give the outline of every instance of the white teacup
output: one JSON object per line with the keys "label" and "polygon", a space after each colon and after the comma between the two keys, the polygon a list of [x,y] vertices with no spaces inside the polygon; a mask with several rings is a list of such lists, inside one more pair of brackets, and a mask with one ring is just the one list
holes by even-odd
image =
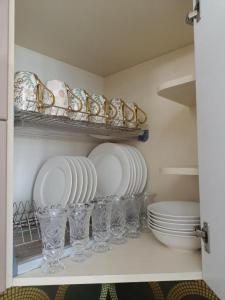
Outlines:
{"label": "white teacup", "polygon": [[[69,104],[67,90],[66,84],[62,81],[58,80],[50,80],[46,82],[46,85],[49,90],[51,90],[55,97],[55,105],[52,107],[46,110],[46,114],[61,116],[67,116],[68,114],[68,108]],[[44,96],[45,99],[48,99],[49,96],[45,93]]]}

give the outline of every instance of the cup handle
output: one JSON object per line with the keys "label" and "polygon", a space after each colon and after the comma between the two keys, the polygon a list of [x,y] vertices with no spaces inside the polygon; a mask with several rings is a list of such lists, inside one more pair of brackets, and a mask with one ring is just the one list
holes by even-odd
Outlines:
{"label": "cup handle", "polygon": [[[95,100],[85,91],[85,92],[87,99],[87,107],[88,115],[91,116],[98,116],[100,112],[100,107],[99,103]],[[95,113],[91,113],[91,103],[94,102],[97,106],[97,112]]]}
{"label": "cup handle", "polygon": [[125,101],[121,100],[123,103],[124,108],[126,107],[132,114],[132,118],[129,119],[125,114],[125,108],[124,111],[124,118],[125,122],[131,122],[135,119],[136,113],[136,108],[133,112],[133,108],[132,110],[129,105],[127,105]]}
{"label": "cup handle", "polygon": [[118,111],[116,107],[112,102],[112,98],[109,102],[109,111],[110,109],[114,110],[115,113],[110,117],[110,113],[109,115],[109,119],[111,120],[114,120],[116,117],[118,113]]}
{"label": "cup handle", "polygon": [[51,107],[55,105],[55,97],[51,90],[49,90],[39,79],[39,85],[41,89],[46,90],[49,95],[50,95],[51,99],[51,104],[44,104],[44,101],[42,97],[43,107]]}
{"label": "cup handle", "polygon": [[[144,124],[147,120],[147,116],[145,112],[136,104],[135,103],[137,118],[137,122],[140,124]],[[143,120],[140,120],[138,117],[138,113],[139,115],[138,111],[139,112],[143,115]]]}
{"label": "cup handle", "polygon": [[[65,84],[67,92],[68,98],[68,111],[80,112],[81,111],[83,107],[81,99],[79,97],[75,95],[74,94],[67,84]],[[78,99],[79,104],[79,108],[78,110],[72,109],[71,102],[74,97],[77,101]]]}

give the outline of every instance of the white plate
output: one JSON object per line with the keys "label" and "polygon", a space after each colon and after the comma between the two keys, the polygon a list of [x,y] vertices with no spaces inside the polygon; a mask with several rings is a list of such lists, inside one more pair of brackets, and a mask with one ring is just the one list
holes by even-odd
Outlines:
{"label": "white plate", "polygon": [[134,187],[136,180],[136,172],[135,165],[133,159],[132,154],[129,148],[125,145],[121,145],[121,149],[125,152],[129,161],[130,167],[130,172],[131,170],[130,177],[130,181],[128,187],[128,188],[125,194],[133,194]]}
{"label": "white plate", "polygon": [[90,159],[87,158],[87,162],[89,165],[92,175],[93,182],[92,187],[91,193],[90,195],[89,202],[93,200],[95,196],[97,187],[97,174],[94,166]]}
{"label": "white plate", "polygon": [[193,224],[183,224],[168,222],[160,221],[155,219],[150,216],[148,216],[148,219],[153,225],[161,227],[165,229],[169,229],[181,231],[181,230],[190,231],[188,230],[193,230],[194,227],[200,225],[200,221]]}
{"label": "white plate", "polygon": [[81,166],[83,177],[83,185],[81,189],[81,191],[79,199],[78,198],[77,202],[81,203],[85,202],[86,196],[86,194],[88,190],[88,175],[85,163],[84,162],[82,157],[76,157],[76,158],[79,162]]}
{"label": "white plate", "polygon": [[84,178],[83,180],[83,174],[81,164],[77,158],[72,156],[69,158],[71,158],[74,164],[75,169],[77,174],[77,187],[75,195],[73,202],[74,203],[80,202],[79,201],[82,191]]}
{"label": "white plate", "polygon": [[68,203],[72,203],[74,200],[76,194],[77,188],[77,174],[73,160],[69,156],[65,156],[65,157],[67,160],[69,162],[72,174],[72,184],[71,191]]}
{"label": "white plate", "polygon": [[130,166],[129,161],[126,155],[122,149],[120,145],[112,143],[103,143],[92,150],[92,151],[89,155],[89,159],[92,161],[95,167],[97,174],[98,185],[97,186],[97,194],[102,196],[115,195],[121,196],[126,194],[130,180]]}
{"label": "white plate", "polygon": [[148,224],[149,228],[160,231],[161,232],[177,235],[191,236],[195,236],[194,233],[193,229],[190,231],[181,231],[168,229],[160,227],[155,225],[150,222],[148,222]]}
{"label": "white plate", "polygon": [[200,215],[199,203],[198,202],[186,201],[168,201],[164,202],[159,202],[151,204],[148,207],[148,211],[149,211],[153,214],[160,217],[164,217],[170,219],[193,219],[198,219]]}
{"label": "white plate", "polygon": [[139,190],[141,185],[142,177],[142,164],[141,166],[139,158],[137,154],[133,149],[133,147],[124,144],[124,146],[126,146],[132,157],[133,163],[134,163],[135,175],[135,181],[132,189],[131,194],[135,194],[138,193]]}
{"label": "white plate", "polygon": [[146,185],[147,179],[147,168],[146,163],[143,156],[139,150],[137,148],[133,147],[132,146],[133,152],[134,150],[137,155],[139,162],[140,166],[141,164],[142,170],[141,177],[141,181],[139,189],[137,192],[138,193],[142,193]]}
{"label": "white plate", "polygon": [[150,218],[154,218],[154,220],[160,221],[167,222],[175,224],[191,224],[200,223],[200,218],[192,219],[176,219],[160,217],[148,211],[148,215]]}
{"label": "white plate", "polygon": [[86,194],[83,200],[84,203],[89,203],[92,190],[93,182],[92,170],[91,169],[86,157],[82,157],[84,158],[80,158],[84,164],[86,168],[87,174],[87,187]]}
{"label": "white plate", "polygon": [[51,158],[44,163],[38,173],[34,186],[33,194],[33,198],[37,207],[42,207],[54,205],[61,205],[65,207],[70,197],[72,185],[72,174],[69,162],[64,157],[60,156],[56,156]]}
{"label": "white plate", "polygon": [[169,247],[178,249],[189,250],[196,250],[201,248],[201,245],[200,238],[188,236],[177,235],[173,235],[160,232],[156,230],[152,229],[152,232],[156,238],[158,240],[163,244]]}

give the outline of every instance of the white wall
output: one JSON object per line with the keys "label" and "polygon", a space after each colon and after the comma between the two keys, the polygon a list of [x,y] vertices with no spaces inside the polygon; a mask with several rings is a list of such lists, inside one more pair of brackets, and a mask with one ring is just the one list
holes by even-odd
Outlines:
{"label": "white wall", "polygon": [[[49,135],[48,138],[38,139],[30,137],[19,136],[17,135],[15,139],[14,158],[15,163],[14,178],[14,200],[15,202],[31,200],[32,196],[33,185],[38,171],[43,162],[50,157],[56,155],[87,155],[96,144],[96,142],[90,141],[85,141],[78,136],[66,137],[63,141]],[[15,71],[24,70],[32,71],[37,74],[43,82],[49,79],[59,79],[68,83],[71,88],[78,87],[85,88],[90,93],[103,93],[103,85],[104,81],[102,77],[96,75],[59,61],[22,47],[16,46],[15,49]]]}
{"label": "white wall", "polygon": [[83,70],[79,68],[70,65],[49,57],[25,48],[16,45],[15,50],[15,71],[31,71],[37,74],[43,82],[53,79],[58,79],[64,81],[72,88],[81,87],[79,88],[84,88],[90,93],[102,93],[104,81],[102,77]]}
{"label": "white wall", "polygon": [[157,200],[179,200],[198,199],[198,178],[195,176],[184,176],[162,175],[160,171],[161,167],[188,167],[197,165],[196,126],[196,118],[195,109],[191,109],[161,97],[157,96],[157,88],[162,82],[174,79],[177,77],[193,74],[194,70],[194,56],[193,47],[191,46],[170,53],[125,70],[105,78],[104,86],[105,90],[105,95],[109,97],[116,96],[139,103],[147,114],[151,137],[148,142],[137,144],[144,155],[148,165],[149,179],[147,188],[157,195]]}

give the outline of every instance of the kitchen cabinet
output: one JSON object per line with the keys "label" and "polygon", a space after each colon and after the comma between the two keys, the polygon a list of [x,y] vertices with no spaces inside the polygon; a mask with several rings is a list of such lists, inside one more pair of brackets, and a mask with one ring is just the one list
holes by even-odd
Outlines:
{"label": "kitchen cabinet", "polygon": [[[205,0],[200,2],[200,21],[194,20],[195,42],[196,74],[161,85],[158,91],[159,95],[190,107],[196,104],[197,112],[198,147],[198,168],[189,169],[183,168],[185,175],[200,175],[193,176],[195,181],[199,178],[200,188],[201,222],[207,222],[209,226],[209,253],[206,252],[202,241],[202,252],[189,252],[175,251],[165,247],[155,240],[151,234],[144,234],[140,239],[132,240],[108,253],[94,256],[82,264],[72,264],[68,258],[65,259],[66,268],[61,274],[49,275],[44,274],[38,269],[13,276],[13,228],[12,224],[13,206],[13,201],[31,197],[32,180],[37,170],[35,163],[40,165],[48,156],[65,153],[79,155],[86,155],[98,143],[93,136],[94,132],[85,131],[86,140],[83,145],[73,134],[73,129],[68,132],[65,128],[63,130],[47,125],[47,129],[34,122],[30,127],[22,115],[16,116],[15,129],[15,135],[13,139],[13,127],[14,123],[13,108],[13,96],[7,98],[10,112],[7,123],[0,123],[1,151],[0,161],[2,165],[1,170],[1,209],[3,226],[1,226],[1,239],[6,242],[1,244],[2,249],[0,260],[2,265],[1,270],[1,289],[12,286],[45,285],[110,282],[185,280],[204,279],[221,299],[225,299],[224,275],[225,263],[225,240],[223,232],[223,219],[225,187],[224,182],[224,172],[225,158],[224,154],[225,142],[223,131],[225,126],[224,109],[224,100],[225,88],[224,81],[225,59],[224,60],[225,47],[223,27],[225,11],[225,3],[221,0],[215,1]],[[9,75],[9,80],[1,80],[2,89],[7,91],[8,86],[12,96],[12,79]],[[134,131],[124,136],[125,139],[136,138],[144,133]],[[9,18],[13,17],[14,2],[10,0]],[[26,174],[33,174],[27,179],[26,186],[21,187],[21,183]],[[5,70],[9,67],[9,73],[14,74],[13,64],[8,64]],[[9,22],[4,13],[4,21],[3,32]],[[171,174],[171,169],[167,168],[164,173]],[[13,34],[9,38],[10,42],[14,39]],[[13,178],[19,179],[13,184]],[[13,185],[16,191],[12,195]],[[104,135],[101,131],[95,134]],[[118,131],[113,138],[118,137]],[[172,174],[177,174],[174,168]],[[12,51],[13,44],[8,51]],[[6,151],[6,137],[8,142]],[[2,0],[1,5],[7,2]],[[197,93],[195,98],[195,85]],[[6,114],[2,117],[6,119]],[[48,152],[44,150],[48,147]],[[22,177],[21,167],[23,171]]]}
{"label": "kitchen cabinet", "polygon": [[8,92],[8,82],[9,52],[9,1],[5,0],[1,0],[0,3],[0,26],[1,30],[0,35],[0,92],[1,90],[0,99],[0,120],[6,120],[7,118],[7,114]]}
{"label": "kitchen cabinet", "polygon": [[6,205],[7,207],[7,126],[6,122],[2,121],[0,121],[0,176],[1,180],[0,185],[0,210],[1,214],[0,221],[0,237],[1,241],[0,246],[0,267],[2,271],[0,273],[0,287],[1,291],[5,287],[6,283],[6,251],[7,237],[6,239],[7,232],[7,228],[6,224],[7,222],[6,218],[7,212]]}

